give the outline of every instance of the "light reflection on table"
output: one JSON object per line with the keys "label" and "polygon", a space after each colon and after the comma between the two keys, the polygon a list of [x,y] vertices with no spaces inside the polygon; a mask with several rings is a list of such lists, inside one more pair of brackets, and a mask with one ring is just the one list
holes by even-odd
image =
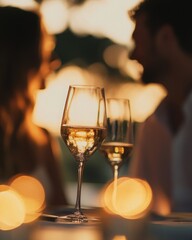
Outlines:
{"label": "light reflection on table", "polygon": [[[90,214],[93,216],[95,213],[95,217],[100,217],[101,223],[76,224],[62,223],[58,223],[50,221],[42,221],[36,222],[35,226],[31,235],[30,240],[73,240],[140,240],[140,235],[142,231],[142,237],[144,237],[145,225],[143,220],[134,221],[130,221],[119,216],[112,215],[107,213],[101,208],[93,208],[91,209],[84,209],[85,214],[89,215]],[[147,238],[141,239],[143,240]]]}
{"label": "light reflection on table", "polygon": [[[22,226],[10,231],[0,231],[0,239],[5,240],[192,240],[192,219],[179,218],[179,214],[176,219],[174,218],[169,218],[149,215],[144,218],[131,220],[123,218],[120,216],[110,214],[99,208],[84,208],[84,212],[87,214],[94,214],[96,216],[101,218],[101,224],[63,224],[55,222],[54,219],[42,218],[30,224],[23,224]],[[56,216],[66,213],[72,209],[70,208],[66,210],[61,208],[55,211]]]}
{"label": "light reflection on table", "polygon": [[99,226],[87,225],[79,224],[81,225],[65,224],[58,224],[42,223],[42,222],[38,224],[36,228],[33,232],[31,236],[30,240],[77,240],[103,240],[102,231],[101,231]]}

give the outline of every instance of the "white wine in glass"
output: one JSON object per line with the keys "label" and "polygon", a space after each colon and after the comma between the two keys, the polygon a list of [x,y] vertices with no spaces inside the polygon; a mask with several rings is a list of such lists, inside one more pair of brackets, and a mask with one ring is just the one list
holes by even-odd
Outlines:
{"label": "white wine in glass", "polygon": [[128,159],[133,148],[133,129],[131,118],[131,114],[130,103],[128,99],[106,98],[107,114],[107,135],[100,148],[100,150],[104,155],[107,160],[113,169],[114,180],[117,180],[118,176],[119,167]]}
{"label": "white wine in glass", "polygon": [[74,157],[78,164],[78,177],[77,192],[76,203],[74,212],[68,215],[59,217],[58,221],[70,222],[75,223],[84,223],[90,221],[87,216],[84,215],[81,209],[81,187],[82,183],[83,171],[85,163],[89,158],[100,146],[106,135],[106,128],[107,124],[106,113],[106,106],[104,89],[99,87],[91,86],[80,85],[78,86],[69,86],[69,88],[61,124],[61,135],[64,142]]}

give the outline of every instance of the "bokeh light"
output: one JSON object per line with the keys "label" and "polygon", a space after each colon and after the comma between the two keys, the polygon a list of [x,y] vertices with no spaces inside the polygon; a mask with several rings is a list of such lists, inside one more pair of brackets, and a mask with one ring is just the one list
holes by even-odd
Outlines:
{"label": "bokeh light", "polygon": [[6,185],[0,185],[0,229],[3,230],[11,230],[18,227],[22,224],[23,224],[25,216],[25,208],[23,200],[19,194],[13,189],[10,187]]}
{"label": "bokeh light", "polygon": [[52,34],[57,34],[62,32],[67,29],[68,25],[68,8],[66,2],[62,0],[49,0],[47,1],[42,1],[41,5],[40,6],[40,10],[42,14],[44,21],[45,24],[49,33]]}
{"label": "bokeh light", "polygon": [[85,3],[81,5],[76,5],[70,9],[69,20],[69,27],[74,33],[83,35],[90,34],[97,37],[106,37],[119,44],[128,45],[130,39],[134,24],[129,18],[128,14],[128,10],[137,4],[141,0],[103,0],[101,1],[94,0],[90,1],[85,1]]}
{"label": "bokeh light", "polygon": [[114,236],[112,240],[127,240],[127,238],[123,235],[118,235]]}
{"label": "bokeh light", "polygon": [[82,69],[79,67],[70,65],[72,66],[63,67],[56,75],[52,75],[47,81],[47,88],[38,92],[35,106],[33,114],[33,120],[36,125],[43,127],[47,129],[56,136],[60,136],[60,124],[63,112],[65,102],[69,85],[94,85],[105,88],[105,94],[107,98],[128,98],[130,101],[132,112],[132,117],[133,121],[139,122],[143,122],[156,108],[160,102],[167,94],[165,90],[162,86],[155,84],[150,84],[146,86],[140,83],[123,83],[113,84],[101,70],[98,65],[88,69]]}
{"label": "bokeh light", "polygon": [[30,222],[38,218],[40,215],[45,206],[45,194],[44,189],[40,182],[36,179],[33,177],[25,175],[18,175],[12,179],[10,185],[13,189],[19,193],[23,200],[25,207],[25,209],[26,213],[24,223]]}
{"label": "bokeh light", "polygon": [[102,86],[101,81],[103,80],[92,76],[85,70],[81,69],[80,67],[74,66],[67,66],[59,71],[56,75],[51,76],[48,80],[47,84],[47,88],[38,92],[37,96],[36,103],[33,113],[33,119],[34,123],[49,130],[52,134],[56,135],[60,135],[60,125],[64,107],[65,102],[69,85],[87,85],[85,84],[93,85]]}
{"label": "bokeh light", "polygon": [[[106,210],[107,211],[111,213],[116,214],[128,219],[135,219],[143,217],[148,211],[150,207],[152,200],[152,193],[151,189],[149,185],[146,181],[140,179],[124,177],[122,177],[118,179],[116,184],[112,182],[105,188],[102,194],[102,204],[103,206]],[[115,192],[115,197],[114,195]]]}
{"label": "bokeh light", "polygon": [[38,7],[38,3],[34,0],[0,0],[0,5],[5,6],[10,5],[8,6],[13,6],[21,8],[28,10],[30,10],[37,9]]}

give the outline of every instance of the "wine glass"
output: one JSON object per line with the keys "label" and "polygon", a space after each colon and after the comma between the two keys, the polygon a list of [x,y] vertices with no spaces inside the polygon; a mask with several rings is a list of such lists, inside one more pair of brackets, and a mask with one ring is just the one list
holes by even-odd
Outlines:
{"label": "wine glass", "polygon": [[81,187],[82,183],[83,171],[85,163],[89,158],[100,146],[106,135],[106,127],[107,123],[106,114],[106,106],[104,89],[94,86],[77,85],[79,86],[69,86],[69,88],[61,124],[61,135],[63,140],[78,164],[78,176],[77,193],[75,209],[73,213],[68,215],[59,217],[60,221],[76,223],[84,223],[90,221],[87,216],[82,213],[81,206]]}
{"label": "wine glass", "polygon": [[129,157],[132,151],[133,147],[133,130],[131,116],[130,102],[128,99],[106,98],[107,116],[107,135],[100,148],[100,150],[104,155],[108,162],[113,168],[113,172],[114,182],[117,181],[119,168]]}

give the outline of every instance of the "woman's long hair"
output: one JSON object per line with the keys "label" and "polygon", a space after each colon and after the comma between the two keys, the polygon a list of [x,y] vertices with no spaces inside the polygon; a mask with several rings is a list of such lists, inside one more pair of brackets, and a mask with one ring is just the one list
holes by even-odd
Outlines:
{"label": "woman's long hair", "polygon": [[29,75],[32,72],[37,72],[40,67],[41,61],[41,24],[40,17],[37,13],[28,11],[13,7],[0,7],[0,178],[7,174],[12,175],[17,171],[13,165],[17,166],[17,160],[12,162],[12,155],[17,159],[17,149],[22,147],[23,142],[23,151],[25,151],[25,145],[27,145],[24,134],[22,133],[23,129],[23,124],[25,120],[28,109],[33,107],[34,103],[28,91],[30,82]]}

